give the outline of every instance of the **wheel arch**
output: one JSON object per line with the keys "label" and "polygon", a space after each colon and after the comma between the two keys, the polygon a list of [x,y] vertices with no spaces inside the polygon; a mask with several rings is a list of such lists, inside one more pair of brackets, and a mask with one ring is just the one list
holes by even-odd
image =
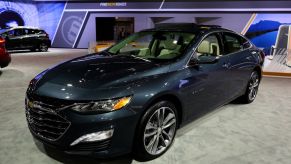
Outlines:
{"label": "wheel arch", "polygon": [[168,101],[174,104],[176,108],[178,116],[178,126],[180,126],[183,121],[183,104],[182,102],[177,95],[170,93],[164,93],[162,94],[157,95],[153,97],[149,100],[149,102],[145,105],[144,110],[144,114],[146,111],[146,110],[156,103],[160,101]]}
{"label": "wheel arch", "polygon": [[253,70],[257,72],[258,72],[260,79],[261,81],[262,77],[262,68],[260,66],[256,66]]}

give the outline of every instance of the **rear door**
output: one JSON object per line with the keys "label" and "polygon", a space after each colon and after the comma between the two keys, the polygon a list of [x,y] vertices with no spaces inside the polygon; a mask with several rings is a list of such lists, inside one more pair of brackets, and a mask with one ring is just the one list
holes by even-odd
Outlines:
{"label": "rear door", "polygon": [[231,77],[232,79],[230,82],[229,90],[230,94],[232,97],[237,96],[244,90],[246,86],[253,68],[254,62],[254,57],[252,54],[250,49],[252,45],[244,38],[234,33],[229,32],[226,32],[222,33],[223,38],[224,50],[224,55],[228,56],[229,58],[229,64],[228,68],[231,73]]}

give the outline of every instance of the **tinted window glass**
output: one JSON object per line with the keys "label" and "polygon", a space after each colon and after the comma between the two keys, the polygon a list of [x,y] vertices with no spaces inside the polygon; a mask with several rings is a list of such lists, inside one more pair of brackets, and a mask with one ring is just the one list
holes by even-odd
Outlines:
{"label": "tinted window glass", "polygon": [[242,47],[240,39],[241,37],[237,35],[230,33],[224,33],[224,40],[225,50],[225,54],[227,54],[237,52],[243,49],[242,48]]}
{"label": "tinted window glass", "polygon": [[23,30],[21,29],[15,29],[14,32],[14,36],[19,36],[23,35]]}

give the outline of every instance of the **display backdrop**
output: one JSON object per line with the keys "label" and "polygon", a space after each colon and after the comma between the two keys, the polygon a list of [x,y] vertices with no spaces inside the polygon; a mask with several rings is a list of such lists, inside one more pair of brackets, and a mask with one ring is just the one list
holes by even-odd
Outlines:
{"label": "display backdrop", "polygon": [[[214,24],[231,29],[239,33],[245,34],[258,47],[264,50],[268,56],[264,70],[278,72],[291,72],[291,59],[289,52],[291,41],[290,33],[291,14],[286,14],[291,11],[291,1],[215,1],[207,2],[203,1],[189,2],[176,2],[164,0],[147,2],[89,2],[85,3],[68,1],[70,2],[61,1],[46,2],[26,0],[18,1],[0,1],[0,30],[9,26],[31,26],[43,28],[49,34],[53,47],[80,48],[88,48],[89,43],[96,41],[96,30],[95,17],[134,17],[134,30],[135,32],[148,28],[154,27],[156,23],[187,22],[206,24]],[[280,14],[275,13],[280,11]]]}
{"label": "display backdrop", "polygon": [[39,27],[45,30],[49,35],[51,39],[53,39],[58,24],[62,14],[65,6],[65,2],[34,2],[30,0],[24,0],[20,1],[0,1],[0,27],[1,29],[9,27],[20,26],[26,26]]}
{"label": "display backdrop", "polygon": [[266,14],[261,13],[259,14],[254,14],[252,18],[249,22],[250,26],[245,35],[258,47],[264,50],[267,55],[265,64],[264,69],[265,71],[276,72],[282,72],[291,73],[291,56],[290,52],[291,44],[290,39],[291,41],[291,27],[290,29],[291,21],[291,14]]}

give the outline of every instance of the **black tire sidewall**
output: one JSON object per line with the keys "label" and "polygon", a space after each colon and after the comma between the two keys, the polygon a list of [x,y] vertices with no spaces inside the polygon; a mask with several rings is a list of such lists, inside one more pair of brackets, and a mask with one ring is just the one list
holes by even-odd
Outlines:
{"label": "black tire sidewall", "polygon": [[[249,91],[249,89],[252,78],[254,75],[255,73],[256,75],[259,79],[259,75],[257,71],[253,71],[251,74],[247,87],[245,95],[244,94],[247,103],[252,103],[256,98],[252,100],[249,98],[250,89]],[[258,87],[257,91],[258,93],[259,86]],[[259,84],[260,84],[260,78],[259,80]]]}
{"label": "black tire sidewall", "polygon": [[[178,116],[176,108],[174,104],[168,101],[161,101],[156,103],[149,108],[147,110],[142,117],[139,125],[137,128],[137,137],[135,141],[134,152],[134,153],[136,160],[141,161],[146,161],[154,159],[164,154],[172,145],[175,139],[175,137],[178,125],[179,119],[178,121]],[[144,131],[147,123],[150,118],[154,112],[160,108],[162,107],[168,107],[172,109],[175,114],[176,120],[176,129],[172,140],[170,144],[165,150],[165,151],[160,154],[156,155],[152,155],[147,152],[144,146],[143,139]]]}

